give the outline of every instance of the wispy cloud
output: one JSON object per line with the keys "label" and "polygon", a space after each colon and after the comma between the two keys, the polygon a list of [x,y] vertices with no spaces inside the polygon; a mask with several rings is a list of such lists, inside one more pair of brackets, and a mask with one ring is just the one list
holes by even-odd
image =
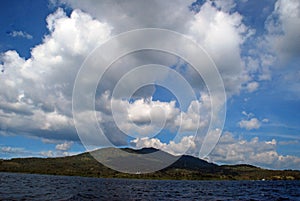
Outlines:
{"label": "wispy cloud", "polygon": [[26,152],[23,148],[18,148],[7,146],[2,146],[4,147],[0,147],[0,151],[1,153],[10,154],[14,154],[18,153],[19,154],[21,153],[22,154]]}
{"label": "wispy cloud", "polygon": [[69,156],[78,154],[81,152],[72,152],[68,151],[68,150],[73,143],[63,143],[65,144],[60,144],[58,145],[60,149],[56,148],[55,150],[51,150],[35,151],[29,150],[24,147],[4,146],[0,145],[0,157],[5,159],[16,158],[36,157],[54,157]]}
{"label": "wispy cloud", "polygon": [[9,33],[10,36],[15,37],[20,37],[28,39],[32,39],[34,37],[28,33],[24,31],[13,31]]}
{"label": "wispy cloud", "polygon": [[279,143],[277,144],[282,145],[292,145],[299,144],[299,140],[291,140],[287,141],[279,141]]}

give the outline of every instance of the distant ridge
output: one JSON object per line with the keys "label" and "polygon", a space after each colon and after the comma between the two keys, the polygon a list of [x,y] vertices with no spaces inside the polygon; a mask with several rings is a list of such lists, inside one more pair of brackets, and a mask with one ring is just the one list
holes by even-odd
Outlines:
{"label": "distant ridge", "polygon": [[[154,173],[142,174],[128,174],[115,171],[103,165],[94,159],[90,153],[84,153],[72,156],[53,158],[18,158],[7,160],[0,160],[0,172],[14,172],[29,173],[44,174],[59,175],[82,176],[91,177],[114,178],[129,178],[152,179],[170,179],[205,180],[300,180],[300,171],[294,170],[269,170],[245,164],[239,165],[224,165],[220,166],[192,156],[184,155],[180,157],[171,155],[165,152],[160,152],[165,156],[174,157],[178,160],[168,167]],[[93,154],[99,154],[103,157],[103,160],[109,160],[112,164],[120,159],[118,155],[113,155],[119,150],[116,148],[104,148],[93,151]],[[124,148],[121,150],[131,153],[135,153],[140,157],[147,158],[147,154],[156,153],[159,150],[152,148],[145,148],[137,150],[129,148]],[[139,165],[134,164],[130,164],[134,167]],[[127,160],[125,157],[123,160]]]}

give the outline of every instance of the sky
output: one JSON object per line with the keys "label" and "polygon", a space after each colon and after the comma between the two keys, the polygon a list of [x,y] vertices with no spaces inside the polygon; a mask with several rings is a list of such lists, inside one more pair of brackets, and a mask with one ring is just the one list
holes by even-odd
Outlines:
{"label": "sky", "polygon": [[[51,157],[72,155],[86,151],[86,148],[96,148],[101,143],[95,143],[96,134],[91,132],[84,137],[77,133],[79,123],[88,133],[90,124],[89,117],[96,112],[99,126],[114,146],[139,148],[146,147],[154,147],[173,154],[188,154],[198,157],[206,133],[210,132],[209,125],[212,121],[222,121],[223,115],[212,115],[212,104],[221,112],[221,108],[226,109],[226,114],[217,143],[204,159],[219,164],[250,164],[273,169],[300,169],[300,29],[300,2],[296,0],[267,0],[259,1],[241,0],[215,1],[169,0],[108,0],[92,1],[57,0],[41,1],[10,0],[0,2],[0,158],[29,157]],[[111,65],[99,82],[95,94],[95,112],[83,110],[78,122],[74,121],[72,109],[72,99],[76,78],[83,63],[93,50],[122,33],[133,30],[146,28],[156,28],[170,30],[183,35],[203,48],[213,61],[222,79],[226,95],[226,100],[211,96],[205,79],[188,63],[178,56],[153,50],[146,50],[133,53],[121,58]],[[131,83],[138,83],[145,79],[153,79],[153,83],[135,90],[131,97],[127,98],[113,94],[115,86],[124,78],[122,92],[133,89]],[[186,80],[195,94],[195,99],[183,98],[170,89],[177,86],[178,94],[189,93],[182,88],[181,79]],[[147,66],[130,74],[135,67],[149,64],[158,64],[166,66],[169,70],[161,70],[153,76],[156,66]],[[148,43],[147,38],[142,41],[137,38],[130,38],[129,44]],[[93,80],[93,71],[85,77]],[[175,45],[181,43],[175,40],[170,42]],[[184,44],[176,48],[187,49]]]}

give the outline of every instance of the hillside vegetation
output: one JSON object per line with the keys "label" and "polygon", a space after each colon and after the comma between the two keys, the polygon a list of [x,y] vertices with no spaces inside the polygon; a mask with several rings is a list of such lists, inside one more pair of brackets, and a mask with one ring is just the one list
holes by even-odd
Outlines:
{"label": "hillside vegetation", "polygon": [[[55,158],[18,158],[7,160],[0,160],[0,172],[13,172],[28,173],[45,174],[58,175],[81,176],[90,177],[113,178],[127,178],[150,179],[174,179],[179,180],[183,179],[190,180],[300,180],[300,171],[292,170],[269,170],[249,165],[227,165],[221,166],[190,156],[183,155],[174,163],[168,167],[159,171],[153,173],[145,174],[135,173],[137,174],[128,174],[115,171],[103,165],[96,160],[88,153],[82,153],[82,154],[71,156]],[[112,148],[108,148],[106,149],[101,149],[96,151],[97,154],[101,154],[112,163],[119,160],[118,155],[111,154],[118,149]],[[151,148],[147,148],[139,150],[128,149],[122,149],[131,153],[138,153],[142,158],[144,153],[145,154],[157,151],[157,150]],[[126,162],[126,157],[122,159]],[[168,155],[172,157],[176,156]]]}

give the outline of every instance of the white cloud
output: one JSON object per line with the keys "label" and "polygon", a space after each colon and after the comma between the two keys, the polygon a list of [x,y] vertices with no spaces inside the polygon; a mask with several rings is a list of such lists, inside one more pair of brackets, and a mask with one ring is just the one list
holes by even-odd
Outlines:
{"label": "white cloud", "polygon": [[277,151],[277,142],[274,138],[270,141],[260,141],[258,137],[255,137],[248,141],[243,139],[235,139],[232,133],[226,132],[221,137],[219,142],[215,148],[209,156],[210,160],[214,162],[220,163],[231,164],[251,164],[264,167],[270,168],[287,169],[285,168],[300,169],[300,158],[295,156],[285,155],[287,156],[280,155]]}
{"label": "white cloud", "polygon": [[259,120],[256,118],[252,118],[249,120],[242,120],[239,122],[239,126],[242,128],[244,128],[248,130],[256,129],[260,128],[261,124]]}
{"label": "white cloud", "polygon": [[[279,94],[285,93],[284,97],[291,99],[298,99],[300,98],[299,94],[300,88],[297,75],[299,59],[300,45],[300,33],[298,28],[300,25],[300,4],[298,0],[277,0],[274,5],[274,9],[264,23],[264,33],[258,34],[253,37],[248,41],[250,45],[247,49],[247,55],[244,59],[248,71],[248,75],[252,78],[249,80],[267,81],[272,82],[273,88],[276,88],[276,92]],[[286,80],[282,77],[291,77]]]}
{"label": "white cloud", "polygon": [[186,22],[190,21],[193,16],[193,12],[189,11],[189,6],[195,1],[189,0],[184,1],[180,0],[168,0],[164,1],[158,0],[152,0],[151,2],[147,0],[114,1],[99,1],[87,0],[83,2],[79,1],[69,0],[61,0],[60,3],[65,3],[74,9],[78,8],[83,10],[91,14],[92,16],[109,23],[114,27],[114,33],[119,33],[130,30],[135,29],[150,27],[164,28],[183,32],[188,26]]}
{"label": "white cloud", "polygon": [[[30,58],[26,60],[13,51],[4,52],[1,58],[1,68],[6,69],[2,75],[5,79],[0,79],[1,89],[1,116],[0,126],[12,132],[22,131],[31,135],[37,135],[41,137],[58,139],[63,140],[64,136],[68,139],[76,140],[74,125],[72,121],[71,102],[71,94],[75,77],[82,62],[93,48],[110,38],[113,30],[115,34],[131,28],[152,27],[168,28],[188,34],[206,48],[216,62],[224,78],[225,86],[230,95],[238,92],[243,82],[248,79],[244,71],[240,55],[240,46],[244,41],[248,31],[242,23],[242,18],[238,13],[228,14],[213,7],[210,3],[206,3],[196,15],[188,9],[192,1],[170,1],[166,2],[158,1],[151,3],[147,1],[133,1],[129,3],[117,2],[96,3],[92,0],[83,3],[69,1],[70,6],[83,8],[99,20],[94,19],[89,15],[75,8],[69,17],[60,9],[47,17],[47,27],[50,33],[44,37],[43,42],[32,49]],[[137,101],[132,104],[120,101],[120,117],[124,116],[126,120],[121,126],[128,131],[132,129],[145,134],[153,131],[153,127],[149,126],[149,114],[154,115],[152,119],[156,124],[166,120],[166,126],[170,128],[179,126],[180,122],[179,114],[181,114],[183,131],[191,131],[197,127],[199,116],[192,107],[186,111],[179,112],[172,102],[166,103],[152,101],[148,104]],[[200,107],[201,115],[200,128],[208,125],[210,117],[209,108],[201,102]],[[109,83],[119,79],[117,71],[110,78]],[[230,38],[224,40],[220,30],[226,31]],[[109,122],[109,115],[100,114],[103,120]],[[146,10],[139,8],[144,5],[148,5]],[[126,113],[122,114],[122,109],[128,109]],[[172,11],[172,16],[166,11]],[[23,113],[27,114],[25,119]],[[115,7],[116,11],[110,8]]]}
{"label": "white cloud", "polygon": [[268,123],[269,121],[269,119],[267,118],[265,118],[261,121],[264,123]]}
{"label": "white cloud", "polygon": [[[146,137],[144,136],[152,137],[161,129],[169,129],[170,131],[175,130],[180,127],[180,131],[183,133],[192,132],[196,132],[197,128],[202,129],[208,126],[209,120],[210,98],[205,94],[202,95],[200,101],[192,101],[186,111],[180,111],[180,109],[176,107],[176,101],[164,102],[152,100],[152,97],[146,99],[142,98],[131,102],[127,100],[116,99],[110,97],[110,92],[106,91],[99,98],[96,102],[96,105],[99,110],[102,123],[105,122],[111,121],[111,115],[113,109],[113,117],[119,128],[127,134],[136,137]],[[110,115],[104,115],[105,113]],[[112,109],[111,106],[114,106]]]}
{"label": "white cloud", "polygon": [[7,146],[3,146],[1,147],[0,148],[0,153],[9,154],[22,154],[24,153],[24,149],[22,148]]}
{"label": "white cloud", "polygon": [[[253,58],[251,59],[258,62],[259,66],[256,72],[257,74],[252,74],[253,77],[257,76],[259,81],[267,80],[273,83],[273,88],[276,88],[276,92],[281,94],[285,93],[284,97],[288,99],[294,99],[299,100],[300,96],[299,95],[300,90],[298,74],[298,69],[300,46],[300,33],[298,28],[300,25],[300,2],[297,0],[277,0],[275,4],[273,12],[270,14],[265,22],[265,31],[266,33],[254,39],[257,45],[253,45],[254,49],[249,50],[249,54]],[[250,58],[246,65],[250,68],[254,66],[250,63]]]}
{"label": "white cloud", "polygon": [[179,111],[175,107],[175,101],[167,102],[153,101],[151,100],[139,99],[130,104],[127,110],[128,112],[128,116],[129,120],[135,123],[139,124],[148,123],[152,120],[153,121],[158,121],[160,122],[164,120],[168,121],[172,119],[177,115]]}
{"label": "white cloud", "polygon": [[23,147],[4,146],[2,146],[0,145],[0,152],[1,158],[9,159],[11,158],[15,158],[32,157],[41,156],[40,154],[26,149]]}
{"label": "white cloud", "polygon": [[275,145],[277,144],[277,141],[274,139],[270,140],[272,141],[267,141],[264,143],[268,144]]}
{"label": "white cloud", "polygon": [[32,39],[33,38],[32,35],[29,34],[23,31],[11,31],[13,32],[9,33],[10,36],[15,37],[20,37],[28,39]]}
{"label": "white cloud", "polygon": [[242,114],[248,117],[249,118],[254,116],[254,114],[252,113],[247,113],[246,111],[242,111]]}
{"label": "white cloud", "polygon": [[300,2],[297,0],[278,0],[275,5],[274,11],[269,18],[266,23],[266,27],[268,31],[267,39],[270,45],[275,51],[278,57],[285,60],[291,57],[299,58],[300,46],[300,39],[299,41],[300,34],[299,30],[300,24]]}
{"label": "white cloud", "polygon": [[241,85],[249,80],[248,74],[244,67],[244,63],[241,57],[241,51],[240,47],[251,33],[251,32],[242,22],[242,16],[236,12],[231,14],[226,13],[217,9],[207,2],[201,8],[199,12],[195,15],[194,20],[190,22],[190,28],[187,34],[196,40],[209,54],[211,56],[220,72],[223,79],[228,97],[239,92],[241,89]]}
{"label": "white cloud", "polygon": [[[223,78],[228,96],[238,93],[241,89],[241,85],[249,79],[247,72],[244,68],[244,63],[241,57],[241,51],[240,47],[253,31],[244,25],[242,21],[243,17],[236,12],[229,13],[228,10],[232,9],[235,5],[234,1],[217,1],[211,2],[207,1],[204,5],[199,5],[200,9],[196,14],[189,9],[191,4],[195,1],[187,1],[175,0],[163,1],[155,0],[150,2],[146,0],[116,1],[100,1],[96,3],[92,0],[88,0],[83,2],[71,0],[61,0],[60,3],[65,3],[71,7],[85,10],[98,19],[106,21],[114,27],[113,33],[120,33],[128,30],[153,27],[158,28],[163,28],[173,30],[185,34],[196,41],[199,45],[203,47],[213,59],[217,65]],[[226,40],[223,39],[226,35]]]}
{"label": "white cloud", "polygon": [[61,144],[57,144],[56,146],[56,150],[62,151],[66,151],[70,149],[73,144],[73,142],[71,141],[65,141],[65,142]]}
{"label": "white cloud", "polygon": [[55,155],[53,151],[51,150],[47,151],[42,151],[40,154],[45,157],[54,157]]}
{"label": "white cloud", "polygon": [[252,82],[248,83],[246,87],[249,93],[250,92],[251,93],[257,90],[259,86],[259,83],[257,82]]}
{"label": "white cloud", "polygon": [[57,151],[51,150],[47,150],[49,151],[42,151],[38,153],[35,153],[39,156],[51,158],[54,157],[62,157],[76,155],[80,153],[76,152],[70,152],[61,150]]}
{"label": "white cloud", "polygon": [[[272,79],[272,69],[271,69],[274,65],[276,61],[276,60],[275,56],[271,53],[261,53],[257,51],[256,52],[261,55],[257,55],[258,58],[259,56],[260,67],[257,72],[258,72],[258,77],[260,81],[271,81]],[[269,45],[265,44],[261,46],[263,47],[257,47],[260,48],[268,48],[268,46]],[[263,50],[266,51],[268,50]]]}
{"label": "white cloud", "polygon": [[195,149],[196,145],[194,140],[194,136],[184,136],[181,140],[180,142],[176,143],[173,141],[168,142],[170,143],[162,143],[159,139],[155,138],[150,138],[146,137],[142,138],[138,138],[131,141],[132,144],[137,148],[152,147],[157,149],[162,150],[174,155],[180,155],[184,154],[190,149]]}
{"label": "white cloud", "polygon": [[[188,131],[194,131],[198,129],[198,127],[204,127],[208,125],[208,119],[202,117],[200,120],[200,113],[199,111],[204,102],[200,103],[197,101],[192,101],[190,105],[187,112],[182,112],[181,115],[177,115],[174,124],[179,127],[180,125],[183,132]],[[207,115],[202,111],[203,116]]]}
{"label": "white cloud", "polygon": [[14,133],[24,133],[27,135],[34,135],[44,138],[57,139],[78,140],[73,123],[71,107],[71,94],[75,77],[84,59],[90,51],[110,37],[111,27],[107,24],[94,19],[89,15],[79,10],[74,10],[68,18],[61,8],[47,17],[47,22],[50,34],[44,37],[43,42],[32,49],[30,58],[26,59],[20,57],[16,51],[9,51],[2,53],[0,59],[1,61],[0,68],[5,70],[1,75],[0,84],[0,98],[1,102],[0,107],[0,127],[7,132]]}

